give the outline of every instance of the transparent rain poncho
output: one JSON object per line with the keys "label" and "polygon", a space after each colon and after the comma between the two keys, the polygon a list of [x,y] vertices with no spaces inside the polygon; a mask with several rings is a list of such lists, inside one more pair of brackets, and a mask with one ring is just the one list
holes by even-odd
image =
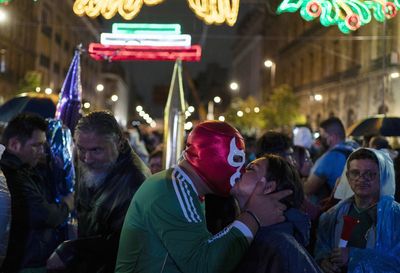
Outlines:
{"label": "transparent rain poncho", "polygon": [[[386,152],[373,149],[367,149],[373,152],[379,160],[380,179],[380,199],[377,205],[377,223],[376,227],[372,228],[372,233],[367,242],[367,246],[365,249],[355,248],[350,248],[348,267],[348,272],[355,273],[359,273],[400,272],[400,204],[394,201],[395,185],[395,180],[393,164],[392,160]],[[337,248],[340,235],[343,216],[347,214],[353,199],[351,198],[354,194],[345,175],[347,169],[345,168],[334,196],[343,200],[330,210],[321,216],[316,247],[315,252],[317,261],[327,255],[333,248]]]}

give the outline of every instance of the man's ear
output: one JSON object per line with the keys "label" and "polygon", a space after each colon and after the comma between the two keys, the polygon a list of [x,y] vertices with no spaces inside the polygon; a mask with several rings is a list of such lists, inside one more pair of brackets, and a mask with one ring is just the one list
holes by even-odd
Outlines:
{"label": "man's ear", "polygon": [[264,191],[264,194],[268,194],[274,192],[276,190],[277,186],[276,181],[272,180],[273,181],[268,181],[266,184]]}
{"label": "man's ear", "polygon": [[18,152],[21,148],[22,144],[18,138],[16,136],[9,139],[7,145],[7,149],[12,153]]}

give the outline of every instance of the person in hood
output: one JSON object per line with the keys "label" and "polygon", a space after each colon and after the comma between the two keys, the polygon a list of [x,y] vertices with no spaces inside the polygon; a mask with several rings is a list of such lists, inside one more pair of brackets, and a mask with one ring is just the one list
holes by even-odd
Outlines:
{"label": "person in hood", "polygon": [[218,121],[208,121],[198,124],[188,137],[183,159],[175,167],[153,175],[143,183],[135,195],[128,210],[122,230],[115,272],[175,273],[180,272],[189,273],[216,272],[220,273],[231,272],[244,254],[258,229],[262,226],[274,224],[284,220],[283,212],[286,207],[278,201],[292,192],[288,190],[268,195],[263,194],[265,183],[261,181],[251,193],[244,210],[233,223],[216,235],[212,235],[207,229],[202,202],[205,194],[213,193],[222,196],[229,196],[231,189],[240,178],[245,160],[245,146],[243,138],[239,132],[227,123]]}
{"label": "person in hood", "polygon": [[301,181],[295,167],[282,157],[270,154],[266,154],[252,162],[246,167],[246,171],[243,175],[239,183],[235,184],[232,192],[241,208],[248,202],[248,196],[254,189],[258,181],[264,181],[266,185],[264,193],[269,194],[279,190],[290,189],[294,193],[281,201],[289,208],[285,213],[286,221],[281,223],[259,229],[248,251],[237,268],[235,272],[263,273],[270,272],[288,273],[305,272],[321,272],[317,264],[305,248],[309,244],[310,221],[308,216],[299,209],[303,203],[304,195]]}
{"label": "person in hood", "polygon": [[400,210],[400,204],[394,201],[395,185],[393,162],[387,153],[382,151],[368,148],[361,148],[352,153],[347,161],[345,170],[335,193],[335,198],[343,200],[321,216],[320,221],[315,252],[316,259],[321,265],[324,272],[348,272],[352,273],[381,272],[399,272],[400,264]]}

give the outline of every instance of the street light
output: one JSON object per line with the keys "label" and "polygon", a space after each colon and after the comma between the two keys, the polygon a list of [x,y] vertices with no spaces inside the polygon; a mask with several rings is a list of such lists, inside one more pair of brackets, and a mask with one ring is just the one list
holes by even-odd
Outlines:
{"label": "street light", "polygon": [[8,16],[5,10],[4,9],[0,9],[0,23],[2,23],[6,21],[8,17]]}
{"label": "street light", "polygon": [[114,95],[111,96],[111,100],[114,102],[118,101],[118,96],[114,94]]}
{"label": "street light", "polygon": [[208,102],[208,107],[207,120],[214,120],[214,102],[218,104],[223,100],[218,96],[215,96],[212,100]]}
{"label": "street light", "polygon": [[104,89],[104,85],[102,84],[98,84],[96,87],[96,89],[98,92],[102,92]]}
{"label": "street light", "polygon": [[215,96],[213,99],[215,103],[220,103],[222,99],[218,96]]}
{"label": "street light", "polygon": [[264,61],[264,66],[269,69],[270,69],[271,77],[271,86],[272,88],[275,84],[275,77],[276,69],[276,65],[272,60],[268,59]]}
{"label": "street light", "polygon": [[237,91],[239,88],[239,84],[236,82],[231,82],[230,85],[230,89],[233,91]]}
{"label": "street light", "polygon": [[390,78],[393,79],[399,78],[400,77],[400,73],[398,72],[394,72],[390,74]]}
{"label": "street light", "polygon": [[320,94],[315,94],[314,97],[315,101],[321,101],[323,98],[324,97]]}

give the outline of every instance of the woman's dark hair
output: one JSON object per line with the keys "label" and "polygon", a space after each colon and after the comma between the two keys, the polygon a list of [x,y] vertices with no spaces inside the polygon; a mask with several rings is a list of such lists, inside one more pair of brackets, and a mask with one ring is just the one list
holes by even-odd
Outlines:
{"label": "woman's dark hair", "polygon": [[352,160],[356,160],[367,159],[374,161],[377,165],[379,168],[379,163],[378,159],[375,154],[375,153],[370,150],[363,148],[359,148],[361,149],[358,149],[352,153],[350,155],[347,162],[347,167],[349,170],[350,163]]}
{"label": "woman's dark hair", "polygon": [[265,133],[257,140],[256,147],[256,153],[257,157],[261,156],[266,153],[271,154],[281,154],[285,153],[288,149],[292,147],[292,141],[289,137],[289,136],[283,133],[274,131],[269,131]]}
{"label": "woman's dark hair", "polygon": [[304,199],[304,195],[303,186],[301,180],[295,167],[282,157],[277,155],[265,154],[263,157],[268,161],[268,165],[266,177],[266,181],[276,181],[276,191],[280,191],[282,190],[289,189],[293,191],[291,195],[281,200],[287,207],[299,208],[302,204]]}

